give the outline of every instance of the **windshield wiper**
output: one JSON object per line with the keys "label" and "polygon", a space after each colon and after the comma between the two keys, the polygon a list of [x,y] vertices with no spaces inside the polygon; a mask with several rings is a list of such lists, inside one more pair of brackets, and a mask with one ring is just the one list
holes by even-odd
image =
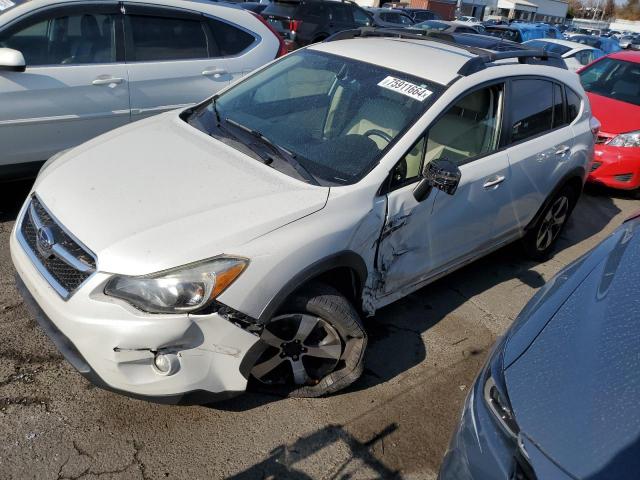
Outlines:
{"label": "windshield wiper", "polygon": [[[279,155],[279,157],[288,163],[304,178],[310,183],[316,185],[320,185],[314,175],[310,173],[308,169],[301,164],[296,158],[295,154],[273,142],[260,132],[245,126],[226,117],[225,122],[248,133],[269,147],[273,151]],[[215,99],[214,101],[214,110],[215,108]]]}

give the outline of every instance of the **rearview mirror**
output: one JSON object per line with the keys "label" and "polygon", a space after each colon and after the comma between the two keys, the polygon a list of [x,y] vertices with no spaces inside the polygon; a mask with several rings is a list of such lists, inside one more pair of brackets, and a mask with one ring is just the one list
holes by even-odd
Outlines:
{"label": "rearview mirror", "polygon": [[450,195],[453,195],[457,189],[461,176],[461,172],[457,165],[446,159],[438,159],[430,162],[426,165],[423,171],[423,177],[430,186],[441,190]]}
{"label": "rearview mirror", "polygon": [[7,48],[0,48],[0,71],[5,71],[24,72],[26,67],[26,63],[23,54],[19,51],[13,49]]}

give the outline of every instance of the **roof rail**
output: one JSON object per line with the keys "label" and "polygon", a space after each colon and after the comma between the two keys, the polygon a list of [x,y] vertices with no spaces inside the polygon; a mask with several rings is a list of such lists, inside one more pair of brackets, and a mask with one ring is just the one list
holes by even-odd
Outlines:
{"label": "roof rail", "polygon": [[365,27],[357,29],[345,30],[328,37],[324,42],[328,42],[358,38],[394,38],[418,40],[426,40],[451,46],[464,50],[477,56],[470,59],[459,69],[458,74],[464,76],[470,75],[486,68],[488,64],[499,60],[516,59],[522,64],[545,64],[564,69],[568,69],[560,55],[541,49],[527,49],[497,52],[476,47],[470,47],[455,42],[453,36],[439,32],[428,32],[420,33],[416,30],[403,31],[398,29],[371,27]]}

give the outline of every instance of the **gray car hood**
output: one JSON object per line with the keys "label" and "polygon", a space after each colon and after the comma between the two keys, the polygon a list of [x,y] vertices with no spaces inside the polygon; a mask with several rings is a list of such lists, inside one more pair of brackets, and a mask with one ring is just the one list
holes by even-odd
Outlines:
{"label": "gray car hood", "polygon": [[522,432],[555,463],[576,478],[637,478],[640,471],[640,298],[637,291],[640,284],[640,234],[634,221],[624,225],[585,259],[577,263],[562,285],[543,294],[545,301],[558,310],[546,320],[533,318],[544,309],[540,306],[525,323],[515,330],[505,347],[506,383],[514,414]]}

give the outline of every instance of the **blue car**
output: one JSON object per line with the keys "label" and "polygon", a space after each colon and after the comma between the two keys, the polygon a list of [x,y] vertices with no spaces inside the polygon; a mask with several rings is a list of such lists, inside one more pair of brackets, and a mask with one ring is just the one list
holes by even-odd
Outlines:
{"label": "blue car", "polygon": [[614,53],[622,50],[618,40],[614,38],[594,36],[590,35],[574,35],[569,38],[571,41],[587,45],[602,50],[606,54]]}
{"label": "blue car", "polygon": [[487,34],[498,37],[521,43],[529,40],[541,38],[562,38],[562,35],[557,28],[546,24],[534,24],[514,22],[509,25],[489,25],[485,26]]}
{"label": "blue car", "polygon": [[636,479],[640,477],[640,265],[640,218],[636,217],[627,221],[591,252],[570,265],[551,280],[532,299],[503,338],[498,341],[466,400],[462,417],[443,462],[439,476],[439,480],[500,479],[587,479],[591,480]]}

